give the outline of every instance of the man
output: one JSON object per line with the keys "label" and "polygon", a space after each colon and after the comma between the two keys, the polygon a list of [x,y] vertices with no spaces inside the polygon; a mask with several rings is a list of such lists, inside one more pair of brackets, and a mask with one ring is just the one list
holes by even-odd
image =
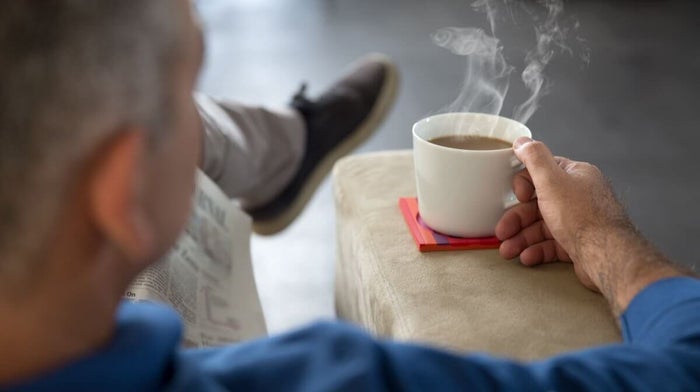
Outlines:
{"label": "man", "polygon": [[0,319],[0,387],[11,390],[219,390],[286,389],[307,390],[432,389],[597,390],[696,390],[700,388],[700,282],[666,260],[633,228],[600,172],[588,164],[553,157],[543,144],[526,139],[515,141],[515,153],[528,169],[517,176],[513,187],[522,204],[507,212],[497,227],[503,257],[519,256],[525,265],[569,259],[584,284],[602,291],[621,323],[625,343],[592,349],[527,364],[480,355],[459,355],[411,345],[378,341],[356,329],[339,324],[320,324],[289,334],[225,348],[198,350],[180,350],[181,325],[175,313],[159,305],[120,303],[121,294],[133,277],[170,248],[186,220],[201,139],[198,117],[191,94],[201,57],[197,28],[192,21],[187,0],[116,1],[74,0],[28,0],[4,3],[0,18],[0,163]]}

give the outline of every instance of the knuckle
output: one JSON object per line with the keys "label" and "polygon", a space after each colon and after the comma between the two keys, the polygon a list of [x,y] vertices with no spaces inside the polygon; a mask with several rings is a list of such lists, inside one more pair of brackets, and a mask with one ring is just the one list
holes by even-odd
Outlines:
{"label": "knuckle", "polygon": [[582,163],[586,169],[590,171],[592,173],[598,174],[602,174],[601,170],[595,165],[592,164],[587,162],[582,162]]}
{"label": "knuckle", "polygon": [[548,171],[542,171],[538,177],[538,183],[541,185],[554,185],[557,181],[557,177],[554,172]]}
{"label": "knuckle", "polygon": [[600,182],[606,182],[607,184],[607,180],[605,176],[601,170],[596,166],[592,164],[588,163],[586,165],[586,170],[590,177]]}

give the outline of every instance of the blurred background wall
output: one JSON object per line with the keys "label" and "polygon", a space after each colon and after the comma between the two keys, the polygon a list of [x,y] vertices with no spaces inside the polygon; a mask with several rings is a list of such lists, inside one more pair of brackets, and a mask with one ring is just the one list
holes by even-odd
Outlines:
{"label": "blurred background wall", "polygon": [[[700,1],[567,1],[564,15],[580,21],[578,33],[590,51],[590,62],[586,65],[576,56],[561,56],[553,60],[546,72],[553,86],[528,124],[536,138],[546,142],[556,154],[597,164],[609,178],[641,231],[669,257],[690,266],[700,267],[700,118]],[[323,90],[342,72],[346,64],[368,51],[386,52],[398,63],[402,76],[402,86],[396,107],[378,133],[357,152],[411,148],[411,124],[454,101],[465,73],[465,61],[432,43],[429,35],[443,26],[487,27],[485,16],[472,10],[469,0],[198,0],[197,5],[206,34],[207,56],[199,86],[200,90],[218,97],[271,106],[285,105],[301,81],[309,81],[312,95]],[[328,179],[296,223],[277,237],[253,239],[253,257],[257,281],[270,331],[282,331],[318,318],[333,318],[333,268],[336,236],[332,195]],[[497,34],[514,60],[533,45],[532,25],[503,25]],[[503,112],[507,117],[526,94],[515,74]]]}

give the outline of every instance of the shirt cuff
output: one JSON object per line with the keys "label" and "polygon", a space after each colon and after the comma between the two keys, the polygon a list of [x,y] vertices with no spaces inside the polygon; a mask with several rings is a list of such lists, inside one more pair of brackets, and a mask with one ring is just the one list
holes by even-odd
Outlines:
{"label": "shirt cuff", "polygon": [[648,286],[637,294],[621,317],[621,327],[625,342],[644,342],[653,344],[670,343],[682,340],[689,337],[700,338],[700,280],[687,277],[676,277],[657,281]]}

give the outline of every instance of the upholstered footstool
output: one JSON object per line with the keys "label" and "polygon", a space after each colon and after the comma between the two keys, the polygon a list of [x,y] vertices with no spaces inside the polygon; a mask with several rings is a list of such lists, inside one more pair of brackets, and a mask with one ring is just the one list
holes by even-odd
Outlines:
{"label": "upholstered footstool", "polygon": [[348,157],[338,162],[333,172],[337,223],[336,307],[340,318],[360,325],[379,336],[425,343],[455,350],[479,351],[521,359],[535,359],[575,349],[620,341],[619,331],[603,297],[584,288],[577,280],[570,263],[554,263],[531,268],[501,258],[496,250],[474,250],[420,253],[415,245],[398,207],[398,198],[416,195],[411,151],[393,151]]}

